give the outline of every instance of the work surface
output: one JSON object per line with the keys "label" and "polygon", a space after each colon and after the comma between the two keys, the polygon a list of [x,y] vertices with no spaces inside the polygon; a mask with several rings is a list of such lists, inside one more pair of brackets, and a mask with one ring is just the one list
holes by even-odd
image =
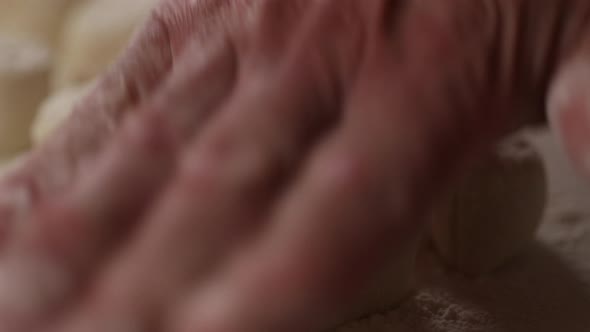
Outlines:
{"label": "work surface", "polygon": [[493,274],[475,280],[464,277],[445,268],[431,251],[425,249],[419,260],[420,288],[413,296],[396,309],[384,314],[378,314],[342,328],[338,332],[529,332],[590,332],[590,185],[574,175],[557,145],[549,135],[542,133],[534,135],[534,141],[546,158],[550,184],[550,203],[536,243],[532,245],[527,252]]}

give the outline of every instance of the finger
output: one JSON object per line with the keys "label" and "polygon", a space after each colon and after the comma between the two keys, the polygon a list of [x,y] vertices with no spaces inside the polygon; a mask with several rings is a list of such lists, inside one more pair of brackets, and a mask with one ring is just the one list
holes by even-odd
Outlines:
{"label": "finger", "polygon": [[[464,162],[479,149],[483,149],[506,128],[500,116],[484,123],[490,113],[479,110],[467,91],[477,87],[468,80],[460,80],[465,59],[449,56],[449,63],[416,60],[409,51],[418,50],[417,58],[453,51],[453,44],[439,43],[446,39],[424,33],[440,33],[437,29],[426,29],[417,36],[434,42],[410,47],[402,57],[388,49],[386,41],[369,48],[349,100],[342,127],[313,153],[312,157],[293,187],[280,202],[270,219],[274,223],[257,245],[238,256],[233,264],[219,272],[207,288],[199,287],[181,310],[179,317],[173,317],[172,331],[319,331],[330,327],[349,315],[358,313],[355,303],[371,296],[370,291],[390,262],[399,279],[391,281],[407,284],[406,275],[412,271],[412,256],[424,224],[423,220],[433,200]],[[429,81],[419,80],[427,72]],[[400,288],[391,293],[400,297]],[[408,29],[408,35],[417,31]]]}
{"label": "finger", "polygon": [[35,150],[29,158],[5,181],[0,186],[0,191],[14,197],[19,197],[19,204],[2,204],[2,219],[10,228],[16,219],[23,220],[32,207],[49,195],[64,189],[76,176],[83,165],[83,161],[96,153],[111,135],[123,113],[133,105],[153,91],[160,79],[165,76],[171,65],[172,61],[166,24],[154,14],[145,27],[135,38],[131,45],[121,58],[98,82],[89,95],[80,102],[71,118],[39,149]]}
{"label": "finger", "polygon": [[191,67],[181,67],[189,72],[174,71],[153,101],[145,105],[145,111],[138,112],[129,119],[107,149],[87,171],[91,175],[83,178],[69,191],[43,205],[36,214],[34,219],[18,232],[8,255],[26,261],[16,267],[10,265],[2,266],[4,281],[0,287],[29,291],[44,292],[45,283],[42,276],[32,279],[13,278],[22,271],[34,268],[27,265],[39,264],[39,260],[47,261],[43,265],[51,265],[71,280],[68,289],[38,305],[37,312],[20,313],[8,296],[0,304],[0,319],[15,321],[35,321],[31,317],[50,315],[81,287],[80,283],[94,270],[100,267],[101,260],[108,255],[152,201],[173,170],[178,151],[210,110],[216,107],[231,89],[234,75],[234,55],[227,44],[223,44],[209,52],[200,47],[201,60],[197,61],[196,54],[190,52]]}
{"label": "finger", "polygon": [[96,153],[104,144],[118,125],[123,114],[151,93],[171,68],[172,60],[169,36],[165,22],[154,13],[150,19],[118,61],[98,81],[96,85],[85,98],[78,103],[72,115],[48,142],[37,152],[38,168],[42,168],[43,172],[38,174],[38,188],[43,192],[62,188],[76,175],[81,160]]}
{"label": "finger", "polygon": [[[326,328],[348,314],[359,314],[344,311],[362,296],[360,287],[370,284],[378,273],[377,269],[389,258],[400,263],[396,268],[409,270],[395,271],[402,275],[398,281],[406,286],[406,278],[412,268],[412,257],[420,227],[414,188],[425,183],[405,183],[411,176],[414,182],[416,175],[406,173],[418,164],[397,164],[372,159],[366,145],[360,143],[382,144],[375,140],[367,140],[366,133],[349,133],[343,130],[330,139],[327,144],[318,150],[303,178],[286,199],[275,219],[277,224],[257,248],[238,259],[238,263],[230,270],[204,294],[198,292],[194,303],[189,303],[176,331],[244,331],[313,331]],[[399,191],[390,191],[391,187],[384,184],[388,179]],[[426,209],[428,199],[420,200]]]}
{"label": "finger", "polygon": [[[148,125],[141,123],[128,130],[124,138],[118,140],[118,150],[107,154],[92,172],[93,176],[86,178],[70,192],[39,207],[32,217],[13,232],[5,254],[0,262],[0,286],[3,296],[0,302],[0,321],[5,325],[32,324],[54,312],[80,287],[84,277],[94,265],[100,263],[100,258],[107,254],[106,250],[119,235],[130,226],[143,200],[148,200],[154,188],[153,176],[159,176],[168,170],[173,150],[168,138],[159,127],[163,123],[154,121]],[[59,274],[64,285],[59,293],[48,295],[42,298],[29,294],[47,294],[54,286],[48,284],[54,274]],[[28,298],[29,308],[25,310],[15,298]],[[132,190],[123,191],[120,186],[113,186],[111,180],[115,182]],[[122,160],[122,155],[132,160],[125,164]],[[106,196],[96,197],[96,191]],[[136,167],[132,174],[130,163]]]}
{"label": "finger", "polygon": [[590,62],[587,56],[577,59],[567,64],[558,75],[556,80],[553,85],[550,93],[548,110],[550,125],[557,135],[577,172],[590,178],[590,99],[587,94],[590,90]]}
{"label": "finger", "polygon": [[[309,77],[317,74],[306,64],[298,62],[296,66],[288,66],[260,80],[248,75],[248,84],[242,84],[233,99],[216,115],[191,147],[180,168],[179,174],[129,250],[118,259],[93,291],[91,302],[64,327],[64,331],[92,331],[111,330],[118,326],[133,326],[146,329],[155,325],[186,287],[204,277],[228,252],[237,247],[258,228],[268,206],[284,181],[288,181],[306,150],[336,115],[336,109],[331,100],[323,99],[325,87],[313,83],[322,81]],[[156,278],[149,272],[155,269],[167,271]]]}
{"label": "finger", "polygon": [[[22,232],[28,235],[19,244],[10,257],[26,256],[32,259],[18,259],[28,264],[18,264],[18,268],[7,267],[6,286],[17,290],[14,294],[25,289],[35,290],[41,293],[45,285],[43,278],[21,279],[13,277],[20,273],[40,266],[39,261],[49,261],[48,265],[74,280],[65,291],[52,297],[35,302],[35,310],[27,312],[14,307],[9,300],[4,303],[4,320],[19,324],[26,322],[38,322],[33,317],[47,317],[80,287],[77,283],[89,273],[88,267],[99,263],[101,258],[107,255],[114,234],[119,234],[129,227],[134,216],[147,204],[164,180],[175,160],[172,155],[178,146],[173,143],[187,139],[203,121],[207,113],[217,105],[231,89],[235,69],[234,56],[227,44],[217,43],[219,47],[209,47],[212,41],[220,39],[208,30],[209,38],[200,37],[192,40],[191,46],[186,47],[184,37],[189,36],[190,21],[197,19],[180,20],[177,11],[190,2],[170,2],[163,3],[160,22],[165,38],[170,29],[174,30],[174,40],[167,40],[170,44],[165,50],[173,53],[177,63],[154,99],[142,107],[150,113],[130,121],[132,125],[116,138],[98,164],[89,167],[88,172],[96,173],[96,177],[87,177],[57,203],[53,202],[43,209],[36,219],[42,219],[46,227]],[[132,88],[127,96],[136,102],[143,93]],[[136,74],[141,66],[131,60],[131,64],[125,68],[139,67],[134,70],[129,69],[129,74]],[[146,46],[157,47],[156,41],[146,39]],[[152,31],[146,35],[157,39],[158,33]],[[155,75],[153,84],[163,80]],[[110,186],[114,178],[119,186]],[[216,10],[207,12],[215,18]],[[158,147],[164,145],[164,151],[157,151]],[[150,82],[138,78],[139,83]],[[76,257],[76,252],[85,254]],[[48,251],[49,255],[39,254]]]}
{"label": "finger", "polygon": [[90,158],[102,148],[127,111],[150,96],[167,76],[175,61],[186,50],[188,42],[197,40],[202,42],[215,39],[213,35],[230,30],[228,26],[241,24],[240,16],[252,11],[251,3],[236,5],[229,1],[200,1],[172,0],[162,2],[153,12],[151,17],[116,63],[100,78],[95,88],[78,105],[70,118],[43,147],[35,151],[33,160],[23,169],[21,177],[27,178],[19,186],[26,189],[29,201],[35,202],[49,193],[58,191],[68,186],[84,166],[84,160]]}
{"label": "finger", "polygon": [[[297,167],[298,159],[335,115],[332,97],[334,93],[330,74],[316,70],[325,66],[315,62],[327,60],[322,58],[313,58],[312,63],[293,55],[280,67],[265,66],[262,73],[249,69],[233,98],[214,118],[203,134],[199,135],[183,164],[179,175],[127,253],[120,257],[98,284],[88,305],[66,323],[68,331],[121,326],[152,326],[188,282],[197,282],[229,251],[255,230],[263,217],[266,205],[273,200],[273,194]],[[164,269],[168,272],[160,278],[149,278],[145,271]]]}

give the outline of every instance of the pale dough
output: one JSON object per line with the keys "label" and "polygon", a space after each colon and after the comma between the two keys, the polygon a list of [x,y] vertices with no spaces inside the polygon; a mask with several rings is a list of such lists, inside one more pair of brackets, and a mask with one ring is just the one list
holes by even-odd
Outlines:
{"label": "pale dough", "polygon": [[64,15],[71,4],[82,0],[0,0],[0,34],[28,40],[53,48],[57,46]]}
{"label": "pale dough", "polygon": [[16,39],[0,38],[0,160],[6,160],[30,147],[29,130],[39,104],[47,94],[49,73],[51,66],[50,52],[46,47],[30,42]]}
{"label": "pale dough", "polygon": [[452,191],[449,197],[436,212],[432,227],[432,236],[435,246],[443,257],[450,265],[467,274],[478,275],[489,272],[500,266],[530,243],[542,218],[546,199],[546,185],[545,172],[541,156],[535,150],[520,134],[508,139],[499,146],[495,154],[483,161],[470,172]]}
{"label": "pale dough", "polygon": [[137,27],[143,23],[146,19],[158,0],[127,0],[123,3],[119,0],[94,0],[81,3],[73,8],[67,17],[61,38],[62,44],[57,56],[57,62],[52,81],[52,89],[57,90],[74,85],[78,85],[92,80],[106,69],[118,56],[126,46]]}
{"label": "pale dough", "polygon": [[31,134],[31,138],[34,144],[38,145],[44,141],[49,136],[65,121],[72,112],[77,102],[82,99],[87,92],[91,89],[94,83],[88,83],[77,86],[73,86],[65,88],[58,92],[48,97],[41,105],[32,127]]}

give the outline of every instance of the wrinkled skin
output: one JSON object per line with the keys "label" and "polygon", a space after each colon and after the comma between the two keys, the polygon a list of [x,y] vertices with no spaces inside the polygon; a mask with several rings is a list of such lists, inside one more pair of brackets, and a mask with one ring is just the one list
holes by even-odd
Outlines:
{"label": "wrinkled skin", "polygon": [[104,77],[61,131],[35,152],[0,185],[0,210],[4,237],[0,271],[0,325],[7,331],[93,332],[98,331],[242,332],[315,331],[334,325],[396,250],[422,233],[428,208],[457,173],[509,132],[542,118],[546,102],[551,123],[581,171],[590,174],[590,118],[585,91],[590,81],[587,47],[590,1],[574,0],[164,0],[122,59]]}

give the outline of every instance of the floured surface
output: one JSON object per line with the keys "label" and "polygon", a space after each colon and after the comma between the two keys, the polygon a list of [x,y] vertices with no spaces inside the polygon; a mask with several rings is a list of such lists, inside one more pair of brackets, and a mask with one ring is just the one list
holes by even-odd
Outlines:
{"label": "floured surface", "polygon": [[425,250],[420,259],[419,266],[422,288],[398,308],[388,313],[376,315],[342,328],[338,332],[501,332],[509,331],[520,332],[585,332],[590,330],[590,185],[573,175],[559,148],[548,135],[544,134],[534,138],[548,161],[547,165],[550,176],[550,204],[536,243],[525,253],[500,270],[488,276],[473,280],[447,270],[430,250]]}

